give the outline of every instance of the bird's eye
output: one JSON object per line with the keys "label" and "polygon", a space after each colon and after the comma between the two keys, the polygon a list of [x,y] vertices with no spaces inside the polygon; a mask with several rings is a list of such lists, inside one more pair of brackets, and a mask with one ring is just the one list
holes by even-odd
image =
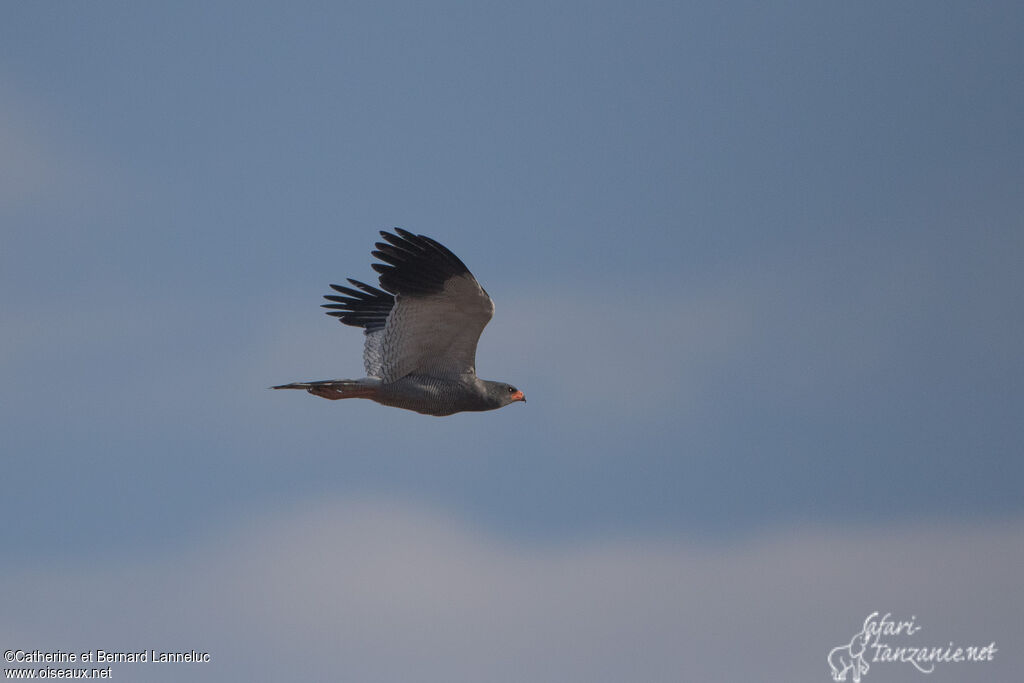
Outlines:
{"label": "bird's eye", "polygon": [[515,393],[516,389],[514,387],[510,386],[508,388],[509,393]]}

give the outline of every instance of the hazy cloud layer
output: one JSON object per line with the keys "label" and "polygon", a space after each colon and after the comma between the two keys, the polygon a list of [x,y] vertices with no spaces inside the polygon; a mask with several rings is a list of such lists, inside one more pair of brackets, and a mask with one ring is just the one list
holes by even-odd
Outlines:
{"label": "hazy cloud layer", "polygon": [[829,680],[825,656],[832,647],[848,642],[871,611],[914,620],[922,628],[910,645],[995,644],[1001,649],[993,663],[941,667],[924,680],[906,664],[877,664],[867,681],[1017,681],[1019,616],[1024,606],[1015,569],[1024,561],[1024,524],[1018,519],[990,525],[902,525],[871,531],[818,526],[773,533],[730,544],[695,544],[665,539],[608,539],[592,543],[536,545],[508,542],[434,509],[370,500],[310,503],[207,531],[203,541],[130,558],[122,555],[28,573],[0,574],[5,603],[0,632],[4,646],[26,649],[191,649],[212,651],[209,665],[114,665],[114,676],[158,680],[327,679],[369,681],[529,681]]}

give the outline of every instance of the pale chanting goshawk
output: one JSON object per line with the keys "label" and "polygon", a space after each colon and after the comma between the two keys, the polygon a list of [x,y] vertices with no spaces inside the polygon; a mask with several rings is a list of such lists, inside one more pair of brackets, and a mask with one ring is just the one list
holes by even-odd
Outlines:
{"label": "pale chanting goshawk", "polygon": [[476,347],[481,333],[494,314],[494,303],[462,261],[443,245],[430,238],[395,227],[395,234],[380,231],[385,241],[376,243],[372,255],[384,262],[371,264],[379,274],[380,289],[350,278],[351,287],[330,284],[331,288],[342,295],[325,295],[327,314],[337,317],[341,323],[365,329],[364,365],[367,376],[361,379],[344,379],[289,383],[272,389],[302,389],[326,399],[366,398],[387,405],[440,417],[460,412],[493,410],[526,399],[522,391],[507,383],[478,379],[475,368]]}

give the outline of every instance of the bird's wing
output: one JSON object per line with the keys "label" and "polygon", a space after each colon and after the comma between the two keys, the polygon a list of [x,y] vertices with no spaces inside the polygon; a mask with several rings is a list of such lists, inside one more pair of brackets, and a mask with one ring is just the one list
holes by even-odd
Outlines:
{"label": "bird's wing", "polygon": [[462,261],[444,246],[428,237],[396,228],[396,234],[380,232],[387,243],[378,242],[372,254],[385,263],[374,263],[383,291],[353,280],[348,281],[358,289],[331,285],[346,297],[327,295],[329,312],[346,324],[364,327],[367,334],[363,360],[368,374],[390,382],[412,373],[440,377],[456,377],[475,374],[475,351],[480,334],[493,315],[493,303]]}
{"label": "bird's wing", "polygon": [[363,357],[365,371],[369,377],[383,377],[383,347],[384,331],[388,317],[395,303],[394,297],[388,293],[354,279],[347,279],[356,289],[334,284],[329,285],[336,291],[347,296],[327,295],[323,297],[334,303],[323,305],[329,315],[337,317],[344,324],[365,328],[365,341]]}

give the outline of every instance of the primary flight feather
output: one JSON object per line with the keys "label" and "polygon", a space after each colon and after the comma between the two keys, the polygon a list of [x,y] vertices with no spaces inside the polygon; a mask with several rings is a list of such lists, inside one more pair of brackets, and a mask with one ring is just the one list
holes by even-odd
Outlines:
{"label": "primary flight feather", "polygon": [[395,227],[395,234],[380,231],[385,242],[377,242],[372,254],[382,262],[371,265],[379,274],[379,288],[348,278],[350,286],[330,285],[338,294],[326,295],[328,313],[344,324],[365,329],[364,361],[366,378],[292,383],[273,387],[277,389],[302,389],[326,399],[365,398],[384,404],[439,417],[459,412],[493,410],[526,398],[521,391],[511,385],[477,378],[475,368],[475,354],[479,337],[494,313],[493,301],[458,257],[434,239]]}

